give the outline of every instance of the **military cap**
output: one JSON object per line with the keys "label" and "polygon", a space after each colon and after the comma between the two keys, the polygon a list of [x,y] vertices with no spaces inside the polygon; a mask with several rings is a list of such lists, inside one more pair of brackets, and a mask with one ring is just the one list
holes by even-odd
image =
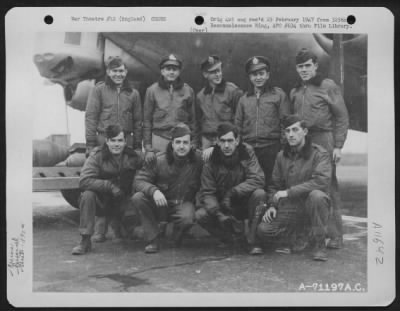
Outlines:
{"label": "military cap", "polygon": [[300,64],[306,62],[311,59],[315,63],[317,60],[317,56],[311,51],[305,48],[302,48],[298,53],[296,56],[296,64]]}
{"label": "military cap", "polygon": [[183,67],[182,66],[182,60],[177,57],[177,56],[173,54],[169,54],[169,55],[164,56],[161,61],[159,66],[160,66],[161,69],[167,66],[175,66],[179,68]]}
{"label": "military cap", "polygon": [[113,69],[121,66],[122,65],[126,66],[125,65],[122,59],[118,56],[109,56],[105,63],[108,70],[109,69]]}
{"label": "military cap", "polygon": [[218,56],[214,55],[211,55],[201,63],[201,69],[203,72],[208,71],[206,72],[210,72],[218,68],[218,66],[222,64],[222,63]]}
{"label": "military cap", "polygon": [[172,128],[170,132],[172,140],[173,139],[179,137],[185,136],[186,135],[190,135],[191,133],[190,128],[184,123],[179,123],[173,128]]}
{"label": "military cap", "polygon": [[233,133],[235,138],[237,138],[239,134],[239,130],[238,129],[234,124],[228,122],[224,122],[220,124],[219,125],[217,128],[217,137],[219,138],[231,132]]}
{"label": "military cap", "polygon": [[258,70],[265,69],[268,71],[270,70],[270,64],[269,60],[265,57],[261,56],[255,56],[250,58],[246,61],[245,68],[247,74]]}
{"label": "military cap", "polygon": [[293,115],[288,115],[283,118],[282,123],[283,127],[285,128],[289,127],[294,124],[298,122],[300,122],[302,128],[306,128],[305,122],[303,118],[296,114],[291,114]]}

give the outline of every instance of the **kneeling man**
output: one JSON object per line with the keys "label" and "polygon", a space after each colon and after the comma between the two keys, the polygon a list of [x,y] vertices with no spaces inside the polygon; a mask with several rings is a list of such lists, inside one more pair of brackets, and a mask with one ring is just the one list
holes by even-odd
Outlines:
{"label": "kneeling man", "polygon": [[301,218],[311,225],[311,234],[315,247],[312,255],[314,260],[327,261],[327,256],[325,242],[327,231],[327,225],[331,202],[329,194],[331,171],[331,165],[330,156],[327,151],[318,145],[312,143],[307,135],[308,131],[303,120],[298,115],[289,115],[283,122],[287,144],[283,150],[278,153],[273,172],[271,184],[268,188],[267,195],[269,199],[269,206],[264,215],[260,224],[257,229],[257,234],[260,239],[270,241],[294,232],[301,227]]}
{"label": "kneeling man", "polygon": [[176,246],[180,246],[184,233],[190,229],[194,222],[194,215],[195,211],[194,206],[195,196],[200,186],[200,177],[202,166],[201,152],[195,152],[191,147],[191,133],[189,127],[183,123],[180,123],[172,129],[171,134],[172,140],[167,146],[166,152],[158,153],[156,164],[148,164],[136,175],[135,182],[135,189],[137,192],[133,197],[132,202],[138,209],[140,214],[146,242],[148,243],[145,249],[145,253],[154,253],[159,251],[159,236],[162,232],[160,224],[171,219],[174,221],[174,235],[173,239]]}
{"label": "kneeling man", "polygon": [[105,216],[119,223],[122,218],[132,218],[137,214],[130,201],[133,181],[136,170],[141,168],[143,161],[143,157],[140,152],[136,152],[128,146],[123,128],[119,125],[109,125],[105,130],[105,144],[99,147],[95,147],[86,161],[81,171],[80,180],[80,188],[84,191],[81,195],[79,204],[80,208],[80,225],[79,230],[82,237],[80,244],[73,249],[72,254],[77,255],[84,254],[91,250],[91,237],[94,232],[95,220],[95,216]]}
{"label": "kneeling man", "polygon": [[261,205],[265,202],[264,181],[264,174],[258,162],[255,154],[251,146],[245,143],[240,142],[239,133],[237,127],[230,123],[221,123],[217,129],[217,143],[208,162],[204,165],[201,177],[201,181],[200,200],[201,206],[196,212],[196,219],[199,224],[210,233],[220,238],[221,242],[232,242],[232,238],[235,233],[242,233],[239,226],[235,226],[239,220],[243,220],[247,218],[251,220],[257,206]]}

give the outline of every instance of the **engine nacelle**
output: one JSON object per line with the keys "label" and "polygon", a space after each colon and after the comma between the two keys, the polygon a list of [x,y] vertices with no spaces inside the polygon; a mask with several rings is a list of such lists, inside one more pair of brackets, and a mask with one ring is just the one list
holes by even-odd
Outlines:
{"label": "engine nacelle", "polygon": [[88,98],[91,91],[94,88],[95,84],[95,80],[84,80],[80,82],[77,85],[75,91],[72,87],[68,86],[64,89],[64,91],[65,99],[68,105],[74,109],[80,110],[81,111],[85,111],[87,103]]}

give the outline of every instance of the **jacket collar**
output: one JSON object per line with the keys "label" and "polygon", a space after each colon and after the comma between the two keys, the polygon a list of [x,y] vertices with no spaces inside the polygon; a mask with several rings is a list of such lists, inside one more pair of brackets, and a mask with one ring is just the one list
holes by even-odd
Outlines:
{"label": "jacket collar", "polygon": [[[125,79],[121,87],[121,91],[125,90],[129,92],[132,92],[133,89],[132,88],[129,84],[127,80],[128,79]],[[105,80],[105,84],[110,87],[114,89],[116,89],[116,87],[113,81],[107,76]]]}
{"label": "jacket collar", "polygon": [[[226,161],[224,160],[227,158],[222,152],[219,146],[215,145],[211,156],[209,161],[215,165],[219,166],[221,165],[225,165]],[[250,156],[246,149],[245,145],[241,143],[240,142],[235,152],[235,157],[236,155],[239,162],[244,161],[250,159]]]}
{"label": "jacket collar", "polygon": [[175,163],[176,164],[179,166],[180,166],[188,161],[189,162],[193,163],[195,160],[195,152],[192,148],[189,152],[187,156],[183,159],[177,159],[174,155],[172,147],[172,142],[169,142],[166,149],[166,159],[168,164],[171,165]]}
{"label": "jacket collar", "polygon": [[[263,94],[269,92],[274,92],[274,90],[268,81],[264,85],[261,90],[261,94]],[[248,97],[253,96],[255,95],[255,91],[254,87],[252,83],[249,83],[248,86],[246,96]]]}
{"label": "jacket collar", "polygon": [[[312,150],[312,140],[307,135],[305,139],[305,144],[302,149],[298,152],[299,156],[303,158],[303,159],[307,159],[311,156]],[[283,151],[283,155],[288,158],[293,156],[296,152],[295,153],[287,142],[284,146]]]}
{"label": "jacket collar", "polygon": [[321,75],[317,73],[318,74],[306,82],[302,81],[299,77],[295,85],[295,88],[298,88],[302,86],[310,84],[310,85],[319,86],[320,86],[323,80],[322,76]]}
{"label": "jacket collar", "polygon": [[[215,93],[224,93],[225,91],[226,85],[226,81],[223,79],[220,84],[217,85],[214,90]],[[213,90],[209,83],[207,82],[204,90],[204,94],[206,95],[211,94]]]}
{"label": "jacket collar", "polygon": [[[174,90],[178,90],[182,88],[184,84],[184,83],[180,77],[178,77],[172,84]],[[167,83],[161,75],[158,81],[158,85],[163,89],[168,90],[170,84]]]}

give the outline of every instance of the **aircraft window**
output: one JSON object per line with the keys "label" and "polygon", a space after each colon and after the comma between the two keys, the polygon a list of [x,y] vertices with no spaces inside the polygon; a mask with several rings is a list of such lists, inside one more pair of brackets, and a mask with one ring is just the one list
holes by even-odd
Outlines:
{"label": "aircraft window", "polygon": [[80,45],[81,39],[81,32],[66,32],[65,34],[65,38],[64,43],[68,44],[79,45]]}

